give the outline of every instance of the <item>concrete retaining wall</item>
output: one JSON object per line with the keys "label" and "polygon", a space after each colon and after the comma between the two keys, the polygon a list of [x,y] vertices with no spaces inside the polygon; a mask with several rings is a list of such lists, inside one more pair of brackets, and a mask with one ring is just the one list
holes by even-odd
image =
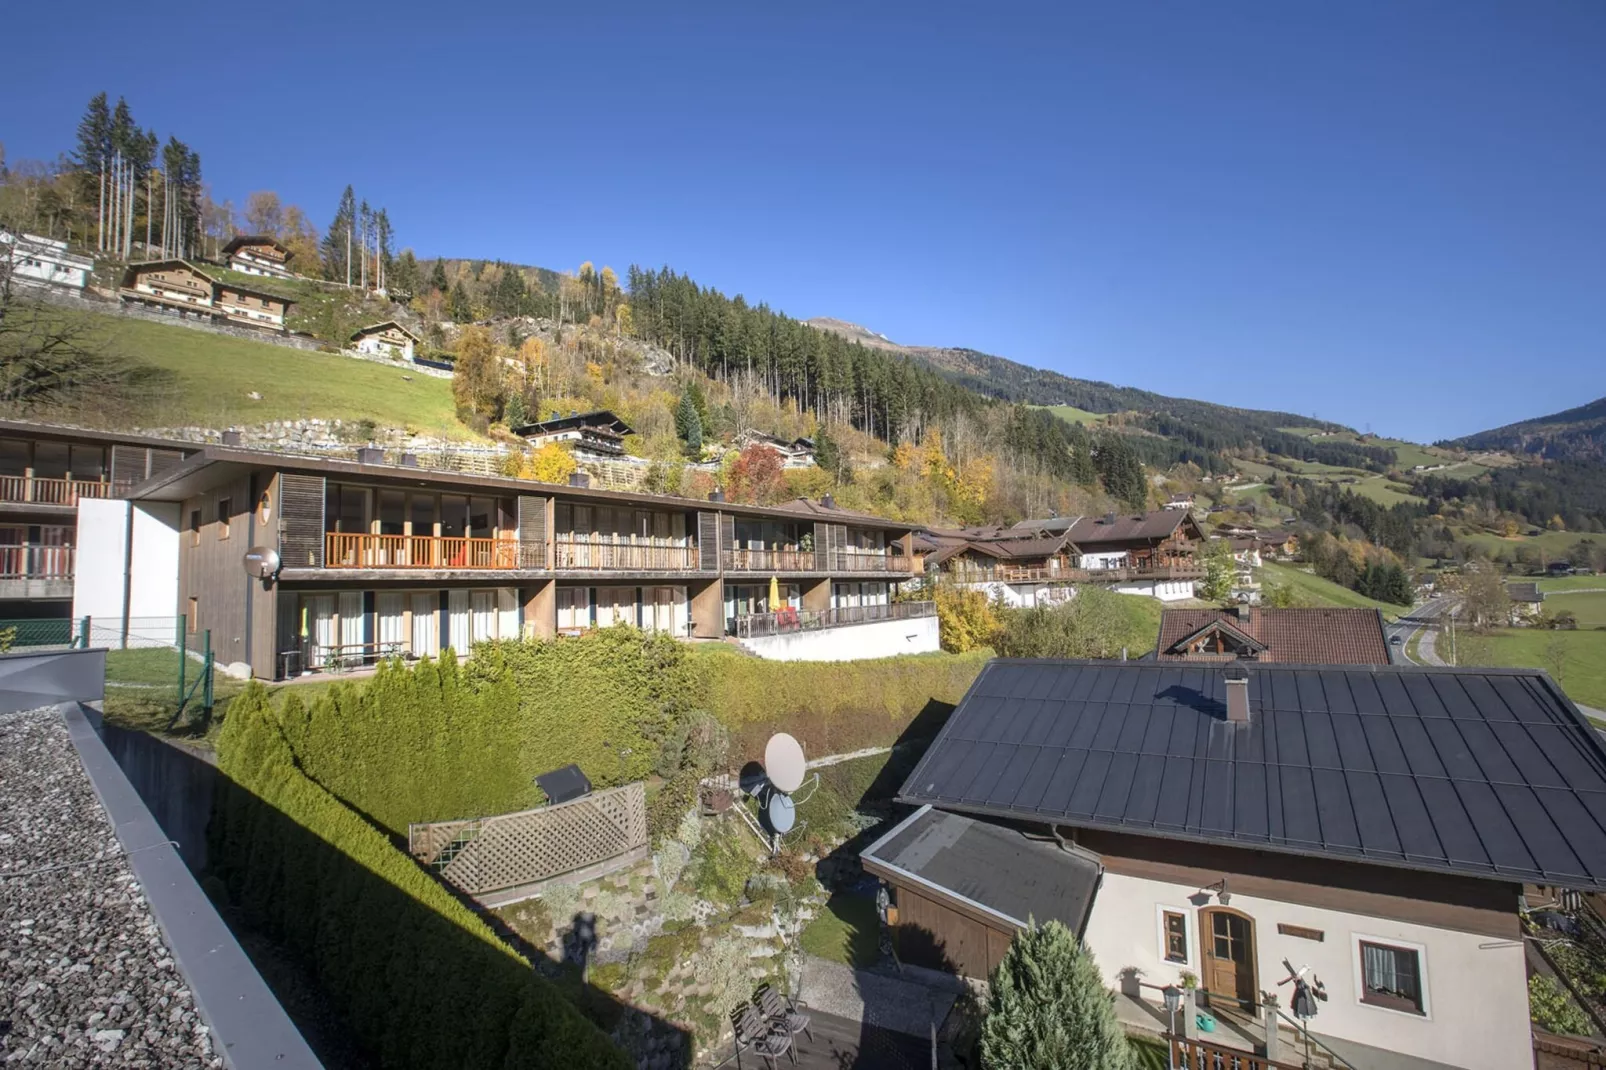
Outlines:
{"label": "concrete retaining wall", "polygon": [[762,658],[781,661],[842,661],[865,660],[910,654],[935,652],[940,649],[938,619],[932,616],[843,626],[742,640],[740,645]]}

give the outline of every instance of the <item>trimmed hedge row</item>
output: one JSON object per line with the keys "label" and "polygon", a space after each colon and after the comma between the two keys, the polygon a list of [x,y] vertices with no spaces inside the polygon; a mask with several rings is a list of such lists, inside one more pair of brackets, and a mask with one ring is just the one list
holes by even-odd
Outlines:
{"label": "trimmed hedge row", "polygon": [[782,730],[798,738],[808,755],[818,756],[892,744],[923,714],[936,726],[962,697],[992,654],[984,650],[961,654],[935,654],[851,662],[818,663],[766,661],[754,658],[700,658],[703,705],[729,728],[732,756],[759,757],[769,735]]}
{"label": "trimmed hedge row", "polygon": [[253,683],[232,705],[219,740],[220,789],[209,834],[214,872],[251,925],[300,961],[357,1039],[386,1066],[626,1070],[632,1063],[565,998],[498,939],[483,923],[365,820],[304,774],[262,687]]}

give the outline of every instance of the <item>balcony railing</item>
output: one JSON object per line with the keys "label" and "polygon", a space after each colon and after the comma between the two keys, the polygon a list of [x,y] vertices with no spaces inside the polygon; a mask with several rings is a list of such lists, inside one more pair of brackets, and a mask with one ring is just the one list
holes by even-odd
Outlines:
{"label": "balcony railing", "polygon": [[844,549],[836,553],[834,569],[842,571],[887,571],[895,567],[901,571],[905,566],[905,559],[900,556],[895,558],[884,550],[866,550]]}
{"label": "balcony railing", "polygon": [[72,579],[74,575],[74,551],[73,547],[29,545],[0,545],[0,579]]}
{"label": "balcony railing", "polygon": [[1174,565],[1149,567],[1122,567],[1095,569],[1000,566],[992,569],[957,569],[950,572],[954,581],[960,583],[1024,583],[1047,582],[1082,583],[1116,583],[1133,581],[1197,579],[1204,575],[1204,568],[1192,565]]}
{"label": "balcony railing", "polygon": [[733,621],[736,638],[754,638],[851,625],[935,616],[935,603],[926,601],[855,607],[844,607],[822,610],[783,609],[776,612],[737,616]]}
{"label": "balcony railing", "polygon": [[82,498],[104,499],[112,496],[112,484],[100,481],[8,475],[0,477],[0,502],[29,503],[52,505],[74,505]]}
{"label": "balcony railing", "polygon": [[696,571],[699,567],[698,548],[694,545],[662,545],[616,541],[610,537],[571,537],[555,538],[555,569],[562,570],[634,571]]}
{"label": "balcony railing", "polygon": [[510,570],[522,567],[539,567],[520,564],[520,544],[512,539],[332,533],[326,533],[325,567],[332,568],[462,569]]}
{"label": "balcony railing", "polygon": [[813,571],[817,569],[816,554],[812,551],[780,549],[735,549],[726,551],[724,555],[724,568],[728,571],[776,572],[781,571]]}

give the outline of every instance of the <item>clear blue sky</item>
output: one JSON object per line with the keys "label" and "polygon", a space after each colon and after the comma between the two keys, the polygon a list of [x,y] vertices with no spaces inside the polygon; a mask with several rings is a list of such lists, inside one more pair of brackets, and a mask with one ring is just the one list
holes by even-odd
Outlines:
{"label": "clear blue sky", "polygon": [[190,142],[219,201],[270,187],[326,225],[345,183],[390,212],[402,242],[421,254],[498,258],[572,270],[580,263],[665,265],[798,316],[830,315],[862,323],[903,342],[969,346],[1075,375],[1238,404],[1293,410],[1421,440],[1454,435],[1572,406],[1606,394],[1606,4],[1585,0],[1049,5],[1034,14],[1016,5],[806,5],[807,16],[756,15],[774,4],[591,5],[597,14],[552,14],[549,5],[358,5],[331,3],[195,9],[165,25],[145,5],[18,5],[5,16],[8,72],[0,82],[0,137],[12,159],[67,151],[87,99],[99,89],[126,95],[139,122]]}

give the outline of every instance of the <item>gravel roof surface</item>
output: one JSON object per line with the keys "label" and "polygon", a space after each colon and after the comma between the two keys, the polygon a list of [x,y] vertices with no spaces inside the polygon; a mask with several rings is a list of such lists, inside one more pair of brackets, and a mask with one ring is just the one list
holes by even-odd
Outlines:
{"label": "gravel roof surface", "polygon": [[164,940],[58,713],[49,708],[0,716],[0,1064],[88,1067],[220,1068],[224,1063],[211,1050],[209,1033]]}

